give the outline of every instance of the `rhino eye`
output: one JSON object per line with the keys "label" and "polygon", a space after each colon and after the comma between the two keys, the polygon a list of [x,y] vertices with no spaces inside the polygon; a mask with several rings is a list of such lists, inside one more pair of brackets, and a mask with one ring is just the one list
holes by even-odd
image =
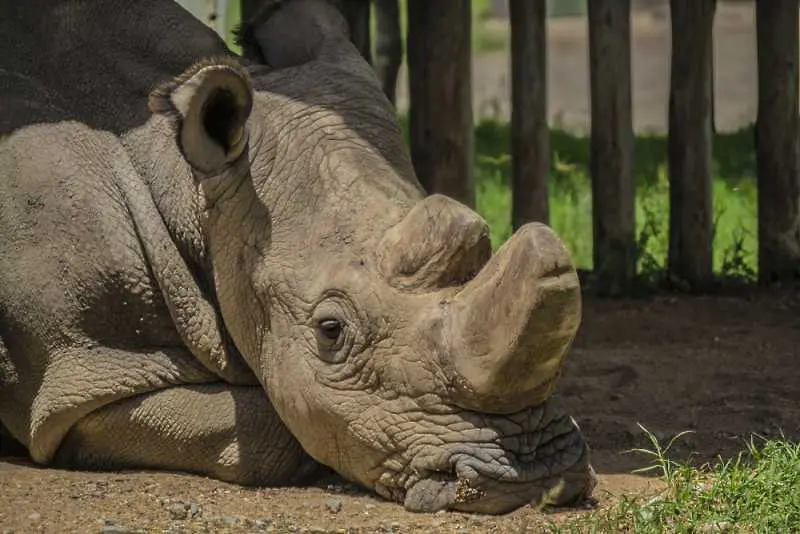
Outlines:
{"label": "rhino eye", "polygon": [[334,293],[325,296],[312,313],[310,325],[317,346],[312,349],[317,358],[328,363],[341,363],[348,359],[358,339],[358,332],[357,323],[348,321],[347,319],[356,317],[355,309],[347,298]]}
{"label": "rhino eye", "polygon": [[341,339],[343,328],[342,324],[338,319],[321,319],[317,325],[317,337],[320,342],[329,347],[336,344]]}

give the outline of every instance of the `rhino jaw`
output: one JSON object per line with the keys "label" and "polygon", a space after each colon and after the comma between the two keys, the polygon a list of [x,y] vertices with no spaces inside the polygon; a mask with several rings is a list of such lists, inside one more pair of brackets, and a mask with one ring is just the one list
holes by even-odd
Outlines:
{"label": "rhino jaw", "polygon": [[[413,512],[431,513],[444,510],[489,514],[503,514],[527,505],[538,507],[550,504],[565,505],[582,502],[589,498],[597,482],[596,476],[589,462],[589,450],[575,421],[564,415],[558,403],[551,400],[541,406],[507,416],[488,416],[484,414],[464,414],[464,423],[480,421],[484,433],[491,429],[496,435],[483,441],[446,443],[426,451],[410,461],[407,470],[411,475],[404,479],[404,488],[394,492],[378,485],[378,493],[403,503],[406,509]],[[500,428],[517,428],[518,434],[501,433]]]}

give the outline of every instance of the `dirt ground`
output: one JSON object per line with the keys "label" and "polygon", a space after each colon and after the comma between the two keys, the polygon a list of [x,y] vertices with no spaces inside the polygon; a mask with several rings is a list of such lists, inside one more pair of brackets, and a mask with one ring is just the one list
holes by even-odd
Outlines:
{"label": "dirt ground", "polygon": [[[624,300],[585,300],[584,317],[560,390],[571,414],[576,418],[593,450],[593,461],[601,482],[595,493],[599,506],[611,505],[619,495],[658,491],[657,480],[631,474],[632,469],[648,465],[647,457],[624,451],[649,444],[636,423],[640,423],[663,441],[686,429],[694,432],[675,443],[675,457],[700,462],[733,455],[743,449],[750,433],[800,440],[800,291],[751,291],[746,295],[723,297],[670,297]],[[576,510],[543,513],[527,507],[502,517],[473,516],[457,513],[413,514],[334,478],[307,489],[245,489],[196,476],[154,473],[87,473],[40,469],[23,460],[7,458],[0,462],[0,532],[374,532],[537,532],[545,521],[558,521],[586,511]]]}

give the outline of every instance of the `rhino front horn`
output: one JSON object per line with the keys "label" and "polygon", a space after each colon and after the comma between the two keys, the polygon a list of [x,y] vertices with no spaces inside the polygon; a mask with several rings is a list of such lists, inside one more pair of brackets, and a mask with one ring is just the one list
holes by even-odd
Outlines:
{"label": "rhino front horn", "polygon": [[563,360],[572,343],[581,320],[581,297],[578,277],[564,244],[551,229],[541,223],[530,223],[519,229],[453,300],[448,307],[444,357],[446,371],[451,379],[455,402],[464,408],[489,413],[512,413],[541,403],[551,395],[561,370]]}
{"label": "rhino front horn", "polygon": [[428,291],[458,285],[472,279],[491,256],[491,247],[488,224],[474,211],[450,198],[437,193],[427,197],[413,207],[402,221],[387,231],[377,249],[378,265],[382,274],[393,286],[406,291]]}

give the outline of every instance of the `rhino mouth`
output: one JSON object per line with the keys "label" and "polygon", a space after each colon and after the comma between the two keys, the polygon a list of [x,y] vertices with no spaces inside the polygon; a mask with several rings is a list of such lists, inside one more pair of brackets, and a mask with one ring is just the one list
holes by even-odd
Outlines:
{"label": "rhino mouth", "polygon": [[[578,504],[589,498],[597,481],[589,462],[589,450],[574,420],[568,416],[554,414],[548,402],[546,406],[530,409],[505,417],[474,413],[462,414],[465,435],[480,434],[485,438],[478,440],[454,440],[448,443],[425,446],[414,452],[411,459],[401,472],[386,469],[375,489],[382,496],[401,503],[409,511],[431,513],[444,510],[491,514],[503,514],[524,506],[563,505]],[[498,429],[516,427],[516,431],[503,433]],[[483,423],[480,428],[472,426],[478,419]]]}

